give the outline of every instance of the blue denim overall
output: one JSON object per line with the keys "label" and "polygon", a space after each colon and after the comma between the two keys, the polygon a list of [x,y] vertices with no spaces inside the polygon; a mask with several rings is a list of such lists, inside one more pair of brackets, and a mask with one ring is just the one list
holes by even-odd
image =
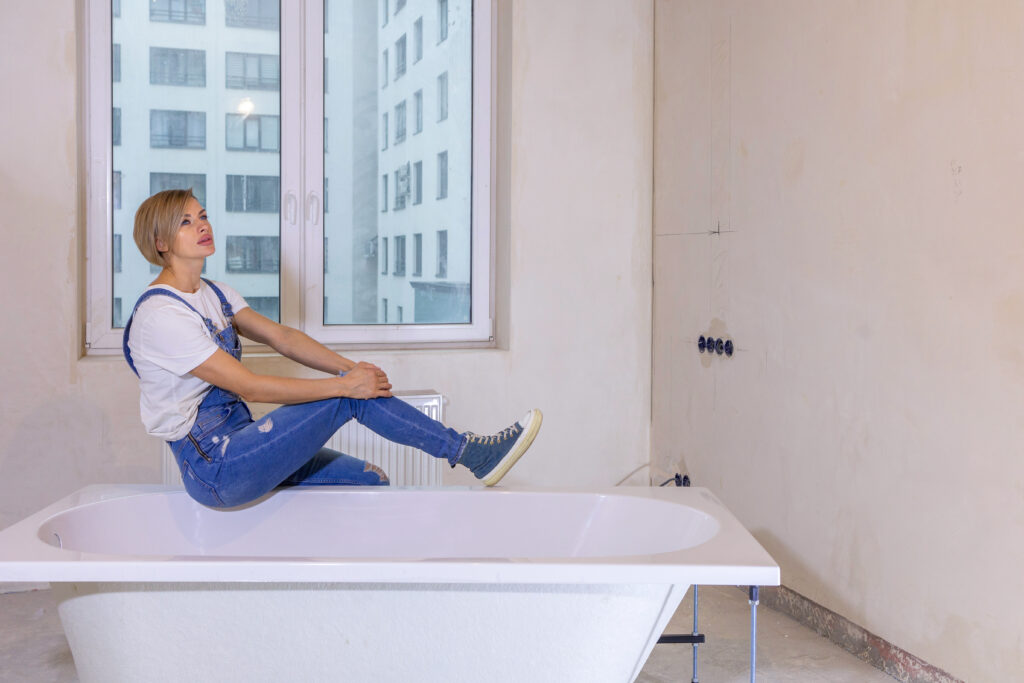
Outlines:
{"label": "blue denim overall", "polygon": [[[337,398],[279,407],[255,422],[247,406],[237,395],[212,385],[199,407],[194,424],[186,437],[169,443],[190,497],[210,507],[233,507],[255,500],[280,485],[388,485],[386,473],[363,460],[322,447],[342,425],[353,418],[383,437],[445,459],[454,466],[467,438],[396,398],[361,399]],[[138,375],[129,351],[128,340],[134,314],[140,304],[151,296],[171,296],[201,317],[220,348],[240,360],[242,346],[234,327],[232,307],[220,290],[208,280],[203,280],[219,297],[228,326],[218,332],[214,324],[180,296],[166,289],[148,289],[139,299],[123,333],[123,352],[131,369]]]}

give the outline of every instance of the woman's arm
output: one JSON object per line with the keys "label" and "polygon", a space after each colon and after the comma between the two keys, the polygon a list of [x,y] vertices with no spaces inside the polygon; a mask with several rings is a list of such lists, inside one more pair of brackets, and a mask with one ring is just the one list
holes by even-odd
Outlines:
{"label": "woman's arm", "polygon": [[310,368],[333,374],[343,371],[347,372],[356,366],[355,362],[332,351],[302,332],[271,320],[249,308],[244,308],[235,315],[235,323],[240,333],[248,339],[268,345],[282,355]]}
{"label": "woman's arm", "polygon": [[336,397],[367,399],[391,396],[391,385],[383,371],[368,363],[356,363],[344,377],[330,377],[319,379],[290,378],[256,374],[250,371],[231,355],[219,349],[190,373],[204,381],[236,394],[246,401],[285,404],[301,403]]}

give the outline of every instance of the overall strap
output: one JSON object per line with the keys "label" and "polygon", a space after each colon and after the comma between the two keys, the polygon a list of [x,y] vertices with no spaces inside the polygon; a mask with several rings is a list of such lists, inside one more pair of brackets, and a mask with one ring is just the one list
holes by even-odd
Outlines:
{"label": "overall strap", "polygon": [[[157,295],[168,296],[179,301],[202,318],[207,327],[212,334],[216,334],[216,329],[208,318],[204,316],[194,307],[181,297],[170,290],[157,288],[148,290],[141,295],[136,304],[130,317],[125,326],[122,341],[122,349],[124,357],[132,371],[138,376],[139,374],[132,360],[128,343],[135,312],[142,303],[149,298]],[[214,290],[221,296],[221,301],[227,304],[221,293],[214,286]]]}
{"label": "overall strap", "polygon": [[223,293],[213,282],[203,277],[202,281],[206,283],[213,291],[221,302],[222,310],[226,320],[231,324],[234,315],[232,307]]}

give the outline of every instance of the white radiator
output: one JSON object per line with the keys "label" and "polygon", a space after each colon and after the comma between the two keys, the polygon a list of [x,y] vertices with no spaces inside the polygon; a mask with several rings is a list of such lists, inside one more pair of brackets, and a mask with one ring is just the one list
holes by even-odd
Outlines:
{"label": "white radiator", "polygon": [[[443,467],[448,463],[443,459],[435,458],[417,449],[388,441],[351,419],[332,436],[324,446],[359,458],[378,466],[387,473],[392,486],[417,486],[438,487],[442,485]],[[433,419],[443,421],[444,396],[434,391],[396,392],[397,396]],[[172,452],[166,442],[162,442],[163,484],[183,487],[181,476]]]}

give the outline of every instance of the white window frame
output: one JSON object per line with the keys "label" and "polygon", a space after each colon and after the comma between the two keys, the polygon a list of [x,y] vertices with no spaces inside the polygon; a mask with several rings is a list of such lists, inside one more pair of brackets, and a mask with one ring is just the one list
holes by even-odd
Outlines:
{"label": "white window frame", "polygon": [[[281,323],[298,328],[325,344],[357,348],[489,347],[494,343],[494,158],[493,114],[495,53],[493,0],[473,0],[473,52],[471,260],[470,323],[416,324],[324,325],[322,303],[324,295],[323,226],[323,40],[303,40],[304,36],[323,35],[323,0],[301,0],[281,3],[280,30],[281,278],[280,301]],[[81,34],[86,56],[81,81],[85,118],[84,160],[86,176],[87,280],[84,344],[89,355],[119,354],[124,330],[113,327],[113,219],[111,206],[113,166],[111,92],[111,0],[85,0]],[[133,302],[125,301],[125,319]]]}

